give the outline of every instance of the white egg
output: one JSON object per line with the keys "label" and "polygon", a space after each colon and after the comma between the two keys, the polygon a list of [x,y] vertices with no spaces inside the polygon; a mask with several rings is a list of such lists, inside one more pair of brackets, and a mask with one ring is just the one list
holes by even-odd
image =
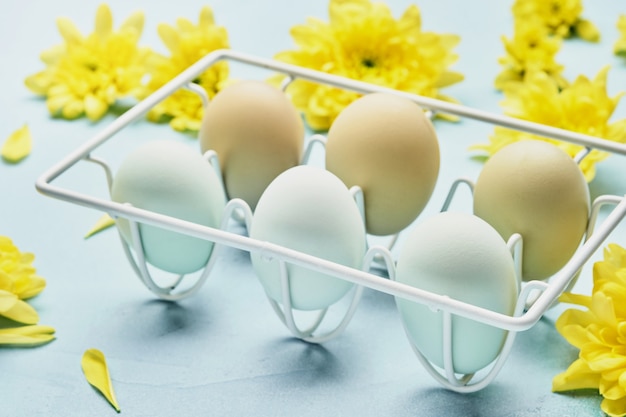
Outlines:
{"label": "white egg", "polygon": [[[208,162],[195,150],[178,142],[164,141],[154,141],[141,146],[124,159],[115,176],[112,188],[112,200],[121,203],[129,203],[136,207],[210,227],[219,227],[225,203],[225,193],[216,173]],[[149,263],[165,271],[180,274],[190,273],[200,269],[206,264],[213,248],[213,242],[170,231],[158,227],[140,224],[139,228],[146,259]],[[132,243],[129,221],[120,218],[117,223],[121,233],[127,242]]]}
{"label": "white egg", "polygon": [[[364,224],[356,204],[346,186],[333,174],[320,168],[308,166],[297,166],[282,173],[270,184],[261,196],[255,211],[250,232],[251,238],[270,242],[314,256],[359,269],[365,252],[366,237]],[[353,284],[335,277],[293,265],[288,265],[292,307],[299,310],[316,310],[326,308],[340,299],[352,288]],[[252,264],[268,296],[276,301],[282,302],[279,264],[277,260],[269,260],[253,252]]]}
{"label": "white egg", "polygon": [[[398,258],[396,274],[397,281],[434,293],[490,310],[509,315],[513,314],[518,294],[518,283],[511,254],[505,242],[495,229],[478,217],[466,213],[444,212],[416,225],[408,237]],[[466,374],[475,372],[485,367],[497,357],[505,340],[506,331],[462,317],[452,315],[452,356],[454,372]],[[433,311],[428,306],[395,297],[409,339],[427,359],[443,369],[443,313]]]}

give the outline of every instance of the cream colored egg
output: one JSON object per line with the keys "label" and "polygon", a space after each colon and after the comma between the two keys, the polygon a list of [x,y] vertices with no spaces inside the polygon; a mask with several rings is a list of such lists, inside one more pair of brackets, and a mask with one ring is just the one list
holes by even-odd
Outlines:
{"label": "cream colored egg", "polygon": [[262,193],[269,183],[283,171],[298,164],[301,158],[304,136],[304,129],[301,117],[295,108],[282,91],[266,83],[259,81],[241,81],[227,87],[217,94],[209,104],[204,116],[200,133],[201,151],[214,150],[218,155],[228,198],[242,198],[254,209]]}
{"label": "cream colored egg", "polygon": [[[518,295],[518,282],[515,272],[513,259],[503,239],[489,224],[477,217],[466,213],[443,212],[417,224],[407,237],[397,262],[396,280],[405,284],[489,310],[508,315],[513,315]],[[507,331],[453,314],[451,331],[452,359],[454,372],[468,374],[481,370],[492,362],[501,351]],[[428,306],[396,297],[396,302],[409,339],[427,359],[443,369],[443,312],[431,310]]]}
{"label": "cream colored egg", "polygon": [[359,185],[364,193],[367,232],[376,235],[387,235],[397,233],[413,222],[425,207],[434,189],[438,175],[440,162],[439,146],[435,130],[418,105],[408,99],[389,94],[375,94],[364,95],[341,112],[329,130],[326,151],[326,168],[341,178],[348,187]]}
{"label": "cream colored egg", "polygon": [[474,212],[493,226],[507,240],[514,232],[523,236],[523,280],[547,279],[561,269],[576,251],[585,233],[590,209],[590,200],[588,186],[581,171],[574,161],[562,150],[548,142],[528,140],[514,143],[502,148],[486,162],[476,182],[474,193]]}
{"label": "cream colored egg", "polygon": [[[154,141],[139,147],[125,158],[116,173],[112,186],[112,200],[121,203],[129,203],[136,207],[210,227],[219,227],[226,200],[224,191],[216,173],[209,163],[194,149],[181,143],[169,141]],[[145,224],[138,224],[146,259],[150,264],[169,272],[180,274],[193,272],[203,267],[207,262],[213,248],[212,242]],[[132,241],[129,222],[125,219],[119,219],[116,223],[122,235],[128,243],[132,245]]]}
{"label": "cream colored egg", "polygon": [[[255,211],[249,237],[275,244],[351,267],[360,269],[365,251],[365,228],[357,206],[346,186],[335,176],[322,168],[307,166],[297,166],[286,171],[277,177],[264,192]],[[299,310],[320,310],[328,307],[343,297],[354,286],[350,282],[309,269],[294,265],[288,265],[292,307]],[[268,296],[276,301],[283,303],[281,289],[279,264],[277,260],[265,258],[257,253],[252,253],[252,264]]]}

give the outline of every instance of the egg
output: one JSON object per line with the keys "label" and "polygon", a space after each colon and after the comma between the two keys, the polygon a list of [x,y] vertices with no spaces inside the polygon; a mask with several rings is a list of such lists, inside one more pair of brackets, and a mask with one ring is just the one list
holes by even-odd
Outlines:
{"label": "egg", "polygon": [[353,102],[340,113],[329,129],[326,148],[326,168],[338,176],[349,187],[356,185],[363,189],[367,232],[374,235],[388,235],[398,233],[415,220],[429,201],[437,180],[440,162],[439,144],[433,125],[418,105],[408,99],[391,94],[375,93],[366,95]]}
{"label": "egg", "polygon": [[590,208],[589,190],[583,175],[576,163],[562,149],[543,141],[527,140],[513,143],[501,149],[486,162],[476,182],[474,192],[474,213],[488,222],[507,240],[513,233],[519,233],[523,238],[522,273],[524,280],[541,280],[550,277],[563,267],[576,251],[586,231]]}
{"label": "egg", "polygon": [[[179,142],[167,141],[156,141],[147,143],[135,150],[124,159],[116,173],[112,185],[111,195],[113,200],[119,203],[129,203],[136,207],[210,227],[219,227],[226,200],[222,184],[213,168],[196,150]],[[147,262],[165,271],[180,274],[190,273],[200,269],[206,264],[213,248],[212,242],[145,224],[139,224],[141,239]],[[132,244],[131,232],[128,220],[120,218],[116,222],[122,235],[128,243]]]}
{"label": "egg", "polygon": [[[297,166],[282,173],[270,184],[262,195],[253,216],[249,237],[269,242],[353,268],[361,268],[366,248],[365,228],[359,210],[348,189],[336,176],[320,167],[306,166]],[[352,288],[353,284],[339,278],[288,263],[292,307],[298,310],[317,310],[326,308],[339,300]],[[252,265],[268,296],[278,302],[282,303],[279,263],[276,259],[267,259],[256,253],[251,253]]]}
{"label": "egg", "polygon": [[[396,280],[405,284],[499,313],[510,315],[514,313],[518,292],[518,281],[515,272],[513,259],[504,240],[489,224],[470,213],[444,212],[429,218],[415,226],[407,237],[397,261]],[[504,330],[463,317],[453,315],[451,333],[452,360],[454,372],[464,374],[474,373],[488,365],[498,356],[507,334]],[[424,305],[398,297],[396,301],[408,338],[423,355],[434,364],[443,368],[443,313]]]}
{"label": "egg", "polygon": [[218,93],[209,104],[204,115],[199,136],[202,153],[213,149],[218,156],[228,198],[240,198],[247,202],[250,207],[254,209],[263,191],[272,180],[282,172],[300,163],[304,138],[304,126],[300,115],[284,93],[271,85],[260,81],[241,81],[228,86]]}

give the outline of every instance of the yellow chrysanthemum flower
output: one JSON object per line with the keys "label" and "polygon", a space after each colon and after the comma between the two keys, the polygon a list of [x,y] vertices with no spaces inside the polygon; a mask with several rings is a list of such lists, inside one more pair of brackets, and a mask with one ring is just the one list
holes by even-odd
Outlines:
{"label": "yellow chrysanthemum flower", "polygon": [[[513,86],[504,90],[505,98],[501,103],[505,113],[510,116],[622,143],[626,142],[626,118],[609,124],[609,120],[621,98],[622,92],[614,97],[609,97],[606,90],[606,84],[609,67],[604,67],[592,81],[584,76],[579,76],[572,84],[561,90],[554,79],[542,72],[528,74],[523,84]],[[485,151],[490,156],[506,145],[521,140],[542,140],[555,144],[573,157],[583,150],[582,146],[501,127],[496,127],[487,144],[473,145],[470,149]],[[595,163],[607,158],[609,153],[593,149],[582,161],[580,166],[588,183],[595,177]]]}
{"label": "yellow chrysanthemum flower", "polygon": [[47,65],[46,69],[26,78],[25,83],[28,88],[37,94],[45,97],[48,108],[52,115],[72,119],[86,115],[91,121],[99,120],[117,100],[134,95],[145,72],[145,61],[148,55],[148,49],[139,48],[137,44],[143,30],[144,16],[142,12],[136,12],[127,19],[117,31],[113,31],[113,20],[110,8],[104,3],[97,9],[94,32],[85,37],[68,18],[57,18],[57,26],[64,40],[63,44],[52,47],[41,54],[41,60]]}
{"label": "yellow chrysanthemum flower", "polygon": [[[293,26],[290,33],[299,49],[277,53],[275,59],[329,73],[409,92],[450,101],[454,100],[440,93],[439,89],[463,80],[462,74],[446,70],[458,58],[452,51],[461,39],[455,35],[426,32],[421,31],[421,18],[419,9],[414,5],[408,7],[399,20],[394,19],[387,5],[380,3],[373,3],[368,0],[330,0],[329,11],[329,23],[310,17],[305,24]],[[327,130],[340,111],[357,98],[358,94],[297,79],[287,90],[297,108],[304,112],[308,125],[315,130]]]}
{"label": "yellow chrysanthemum flower", "polygon": [[538,18],[549,31],[552,34],[565,38],[573,36],[577,36],[588,41],[597,42],[600,40],[600,32],[593,23],[581,17],[583,10],[582,0],[516,0],[512,8],[515,19],[523,20],[535,18]]}
{"label": "yellow chrysanthemum flower", "polygon": [[556,328],[568,342],[580,350],[578,359],[571,364],[567,370],[553,379],[553,392],[563,392],[584,389],[597,389],[604,398],[601,404],[602,410],[610,416],[626,416],[626,249],[611,243],[604,251],[604,260],[594,264],[593,273],[594,284],[591,296],[571,294],[562,294],[561,301],[581,306],[586,309],[569,309],[563,312],[556,322]]}
{"label": "yellow chrysanthemum flower", "polygon": [[[201,10],[197,26],[183,18],[178,19],[175,27],[165,24],[159,24],[158,29],[159,36],[170,52],[169,57],[154,53],[150,60],[149,68],[150,80],[138,97],[143,98],[155,91],[205,55],[215,50],[229,47],[228,36],[226,29],[215,24],[213,13],[210,7],[206,6]],[[167,118],[172,128],[178,131],[199,131],[203,114],[202,102],[197,94],[186,90],[179,90],[154,107],[148,114],[148,119],[152,121],[160,121]],[[195,82],[205,89],[210,99],[223,88],[227,80],[229,72],[227,62],[223,61],[217,63],[202,74]]]}
{"label": "yellow chrysanthemum flower", "polygon": [[513,38],[509,39],[505,35],[501,38],[505,49],[506,55],[499,58],[498,61],[504,68],[495,81],[495,86],[498,90],[502,90],[509,84],[523,82],[525,74],[538,71],[542,71],[552,77],[560,88],[567,86],[567,81],[561,74],[564,68],[554,60],[561,46],[561,38],[550,36],[547,29],[536,19],[516,20]]}
{"label": "yellow chrysanthemum flower", "polygon": [[53,338],[54,329],[48,326],[42,326],[36,325],[39,319],[37,312],[34,308],[24,301],[37,295],[44,289],[46,282],[36,274],[36,270],[32,265],[35,256],[30,253],[22,253],[13,243],[10,238],[0,235],[0,316],[15,322],[26,324],[26,326],[0,328],[0,345],[35,345],[50,342]]}
{"label": "yellow chrysanthemum flower", "polygon": [[614,47],[614,54],[626,57],[626,15],[621,15],[618,19],[617,23],[617,27],[620,33],[619,39],[615,42]]}

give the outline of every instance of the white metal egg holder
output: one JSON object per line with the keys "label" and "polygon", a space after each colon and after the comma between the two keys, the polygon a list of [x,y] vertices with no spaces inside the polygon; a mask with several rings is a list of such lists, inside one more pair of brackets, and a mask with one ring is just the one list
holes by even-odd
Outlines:
{"label": "white metal egg holder", "polygon": [[[515,333],[532,327],[568,287],[581,268],[593,255],[626,215],[626,196],[604,196],[590,216],[596,218],[600,205],[611,204],[615,206],[600,225],[594,225],[593,234],[588,235],[574,257],[548,282],[527,283],[522,292],[521,301],[532,288],[541,292],[524,310],[518,302],[516,315],[502,314],[378,276],[367,271],[352,268],[268,242],[261,241],[220,229],[208,227],[184,220],[101,198],[53,184],[56,179],[80,161],[85,160],[103,165],[101,160],[92,156],[92,152],[131,123],[141,118],[154,106],[180,88],[199,90],[191,82],[218,61],[228,60],[285,74],[291,79],[301,79],[361,93],[383,92],[405,97],[430,110],[472,119],[569,142],[589,148],[626,155],[626,145],[586,135],[479,110],[473,108],[374,85],[231,50],[219,50],[206,55],[151,95],[138,103],[41,175],[35,184],[38,191],[45,195],[107,213],[114,218],[123,218],[129,221],[158,227],[249,252],[337,277],[352,283],[427,306],[433,310],[443,311],[446,316],[457,315]],[[446,371],[447,376],[443,377],[437,372],[432,375],[440,382],[456,392],[479,389],[491,380],[501,365],[498,357],[493,374],[468,388],[469,377],[450,375],[450,366]],[[371,248],[366,259],[378,256],[385,258],[383,249]],[[510,339],[507,339],[501,357],[506,357],[505,353]],[[162,291],[170,291],[168,287],[160,287]],[[111,180],[109,169],[106,177]],[[196,283],[194,291],[201,285]],[[210,269],[208,264],[204,274]]]}

